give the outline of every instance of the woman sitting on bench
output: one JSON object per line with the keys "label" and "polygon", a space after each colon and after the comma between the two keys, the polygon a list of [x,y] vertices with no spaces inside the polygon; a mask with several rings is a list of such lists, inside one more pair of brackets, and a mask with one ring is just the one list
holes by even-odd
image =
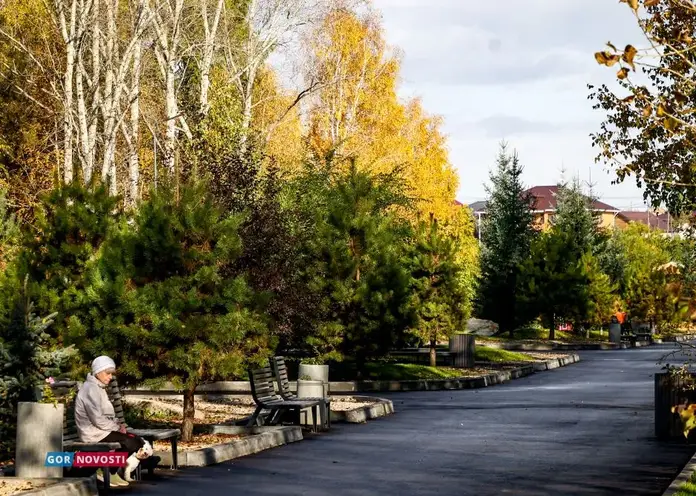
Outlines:
{"label": "woman sitting on bench", "polygon": [[[116,369],[115,362],[107,356],[99,356],[92,362],[91,371],[79,391],[75,400],[75,420],[80,439],[84,443],[117,442],[121,444],[121,452],[126,452],[130,455],[122,477],[117,473],[117,468],[111,469],[110,485],[115,487],[122,486],[129,486],[127,480],[131,480],[130,474],[138,465],[141,459],[152,453],[152,449],[147,442],[141,438],[131,433],[127,433],[125,425],[119,424],[116,420],[114,407],[110,401],[106,389],[114,376]],[[97,479],[103,482],[103,474],[100,468],[97,472]],[[149,449],[140,450],[145,447]]]}

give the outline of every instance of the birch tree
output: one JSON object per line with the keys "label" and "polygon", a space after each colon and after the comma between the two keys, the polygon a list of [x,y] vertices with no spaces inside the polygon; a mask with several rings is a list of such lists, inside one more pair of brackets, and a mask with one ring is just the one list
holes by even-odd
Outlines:
{"label": "birch tree", "polygon": [[612,68],[616,73],[618,88],[606,85],[590,86],[594,108],[602,111],[605,115],[604,121],[592,138],[598,154],[596,159],[610,165],[615,171],[618,183],[633,176],[638,186],[645,188],[645,196],[655,204],[665,204],[673,213],[690,212],[696,208],[696,170],[693,159],[695,150],[696,115],[693,96],[696,91],[696,3],[692,0],[622,0],[626,5],[626,16],[633,19],[642,34],[642,38],[622,47],[608,43],[604,49],[593,54],[599,64]]}
{"label": "birch tree", "polygon": [[[240,154],[245,154],[249,135],[251,129],[254,104],[254,88],[264,66],[271,54],[298,35],[300,29],[317,17],[320,3],[315,0],[249,0],[243,13],[243,35],[241,40],[235,39],[228,24],[228,41],[225,53],[227,68],[239,93],[241,101],[241,123]],[[307,92],[303,91],[299,94],[297,101],[306,96]]]}
{"label": "birch tree", "polygon": [[225,5],[225,0],[215,0],[215,8],[212,15],[212,20],[209,16],[209,6],[210,0],[199,0],[200,4],[201,16],[203,28],[203,35],[202,52],[199,64],[200,76],[201,80],[200,84],[199,111],[202,116],[206,116],[210,108],[209,100],[210,80],[210,73],[216,48],[218,47],[218,33],[221,19]]}
{"label": "birch tree", "polygon": [[54,6],[61,35],[65,44],[66,58],[62,84],[63,88],[62,97],[63,113],[62,117],[63,125],[63,180],[67,183],[72,182],[74,174],[73,159],[73,86],[75,71],[76,41],[76,35],[78,11],[78,0],[54,0]]}
{"label": "birch tree", "polygon": [[[134,109],[133,104],[137,105],[138,86],[133,90],[128,88],[127,80],[132,71],[136,73],[135,81],[139,80],[141,45],[144,34],[154,18],[150,10],[146,8],[146,0],[139,0],[133,14],[135,19],[132,31],[122,47],[119,41],[118,17],[119,11],[119,0],[105,0],[106,6],[106,33],[104,69],[105,74],[101,108],[103,117],[103,152],[101,176],[103,181],[109,183],[109,189],[112,194],[117,193],[116,151],[118,132],[123,120],[129,112],[133,116]],[[125,94],[131,95],[136,100],[125,107],[121,105]],[[137,64],[132,61],[138,57]]]}
{"label": "birch tree", "polygon": [[184,8],[184,0],[149,0],[151,13],[153,11],[153,26],[155,33],[155,54],[164,83],[166,132],[163,144],[164,152],[164,165],[171,178],[175,173],[175,157],[178,134],[177,121],[188,138],[192,137],[184,116],[179,112],[177,78],[182,68],[182,28]]}

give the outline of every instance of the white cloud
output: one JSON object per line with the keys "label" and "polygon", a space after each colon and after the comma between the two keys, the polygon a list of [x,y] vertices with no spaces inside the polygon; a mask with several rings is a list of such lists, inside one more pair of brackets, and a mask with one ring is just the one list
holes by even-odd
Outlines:
{"label": "white cloud", "polygon": [[580,2],[540,0],[490,0],[486,2],[459,0],[375,0],[375,5],[382,13],[387,40],[403,51],[403,86],[400,93],[403,97],[420,96],[426,109],[445,118],[444,132],[448,134],[451,160],[462,178],[458,196],[463,202],[485,197],[483,185],[495,160],[499,140],[504,138],[518,151],[526,169],[525,179],[528,184],[552,184],[559,180],[561,167],[587,181],[591,167],[596,190],[610,203],[620,206],[638,205],[643,195],[632,183],[618,186],[611,186],[613,177],[596,164],[589,134],[597,129],[604,116],[592,109],[586,84],[615,84],[614,73],[594,63],[593,53],[610,40],[619,45],[642,41],[634,19],[626,5],[602,0],[584,0]]}

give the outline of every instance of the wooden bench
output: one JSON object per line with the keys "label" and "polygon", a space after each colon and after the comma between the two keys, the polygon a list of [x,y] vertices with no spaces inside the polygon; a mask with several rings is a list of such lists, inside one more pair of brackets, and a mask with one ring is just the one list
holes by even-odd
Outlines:
{"label": "wooden bench", "polygon": [[[114,442],[86,443],[80,441],[75,420],[74,399],[65,401],[64,406],[63,437],[63,451],[74,452],[106,452],[121,449],[120,443]],[[110,488],[110,467],[102,467],[104,482],[104,489],[108,492]],[[64,384],[60,384],[59,387],[64,387]]]}
{"label": "wooden bench", "polygon": [[[178,469],[178,456],[177,445],[178,439],[182,432],[178,429],[135,429],[128,427],[125,419],[122,394],[115,377],[110,383],[107,391],[114,408],[117,420],[127,427],[127,431],[151,442],[159,440],[169,440],[171,445],[172,455],[172,469]],[[150,473],[154,472],[154,467],[148,467]],[[140,476],[139,465],[137,475]]]}
{"label": "wooden bench", "polygon": [[319,401],[323,410],[324,428],[330,429],[330,418],[331,412],[330,407],[331,399],[330,397],[322,398],[298,398],[296,394],[291,391],[289,378],[287,368],[284,357],[277,356],[270,358],[270,364],[273,369],[277,383],[280,396],[286,401],[305,400],[312,400]]}
{"label": "wooden bench", "polygon": [[317,400],[285,400],[275,392],[273,371],[270,366],[254,370],[249,370],[249,377],[252,395],[257,407],[247,423],[247,426],[259,425],[263,425],[264,417],[260,416],[262,411],[266,410],[270,413],[265,417],[269,425],[277,425],[280,421],[283,414],[289,412],[294,415],[293,424],[300,425],[300,413],[302,409],[308,408],[312,408],[313,416],[313,431],[317,433],[317,409],[321,406],[321,402]]}

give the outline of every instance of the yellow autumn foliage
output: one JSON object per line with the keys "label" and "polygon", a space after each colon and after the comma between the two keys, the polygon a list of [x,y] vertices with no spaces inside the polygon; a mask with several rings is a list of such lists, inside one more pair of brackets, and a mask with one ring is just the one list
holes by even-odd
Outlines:
{"label": "yellow autumn foliage", "polygon": [[294,104],[297,96],[281,88],[275,73],[270,67],[266,67],[261,73],[256,84],[255,90],[254,101],[257,102],[253,110],[252,123],[253,128],[258,132],[265,144],[264,153],[267,161],[273,163],[288,172],[295,172],[302,161],[304,152],[299,106]]}
{"label": "yellow autumn foliage", "polygon": [[454,202],[458,182],[456,173],[450,164],[444,136],[440,130],[441,119],[427,114],[417,98],[403,103],[397,95],[400,65],[397,55],[384,39],[382,26],[374,16],[360,16],[346,9],[331,11],[317,28],[309,45],[316,77],[326,82],[318,93],[309,114],[308,142],[311,153],[324,156],[331,152],[339,158],[356,159],[360,169],[378,173],[401,170],[415,200],[418,219],[428,219],[431,213],[439,220],[448,220],[457,209]]}

